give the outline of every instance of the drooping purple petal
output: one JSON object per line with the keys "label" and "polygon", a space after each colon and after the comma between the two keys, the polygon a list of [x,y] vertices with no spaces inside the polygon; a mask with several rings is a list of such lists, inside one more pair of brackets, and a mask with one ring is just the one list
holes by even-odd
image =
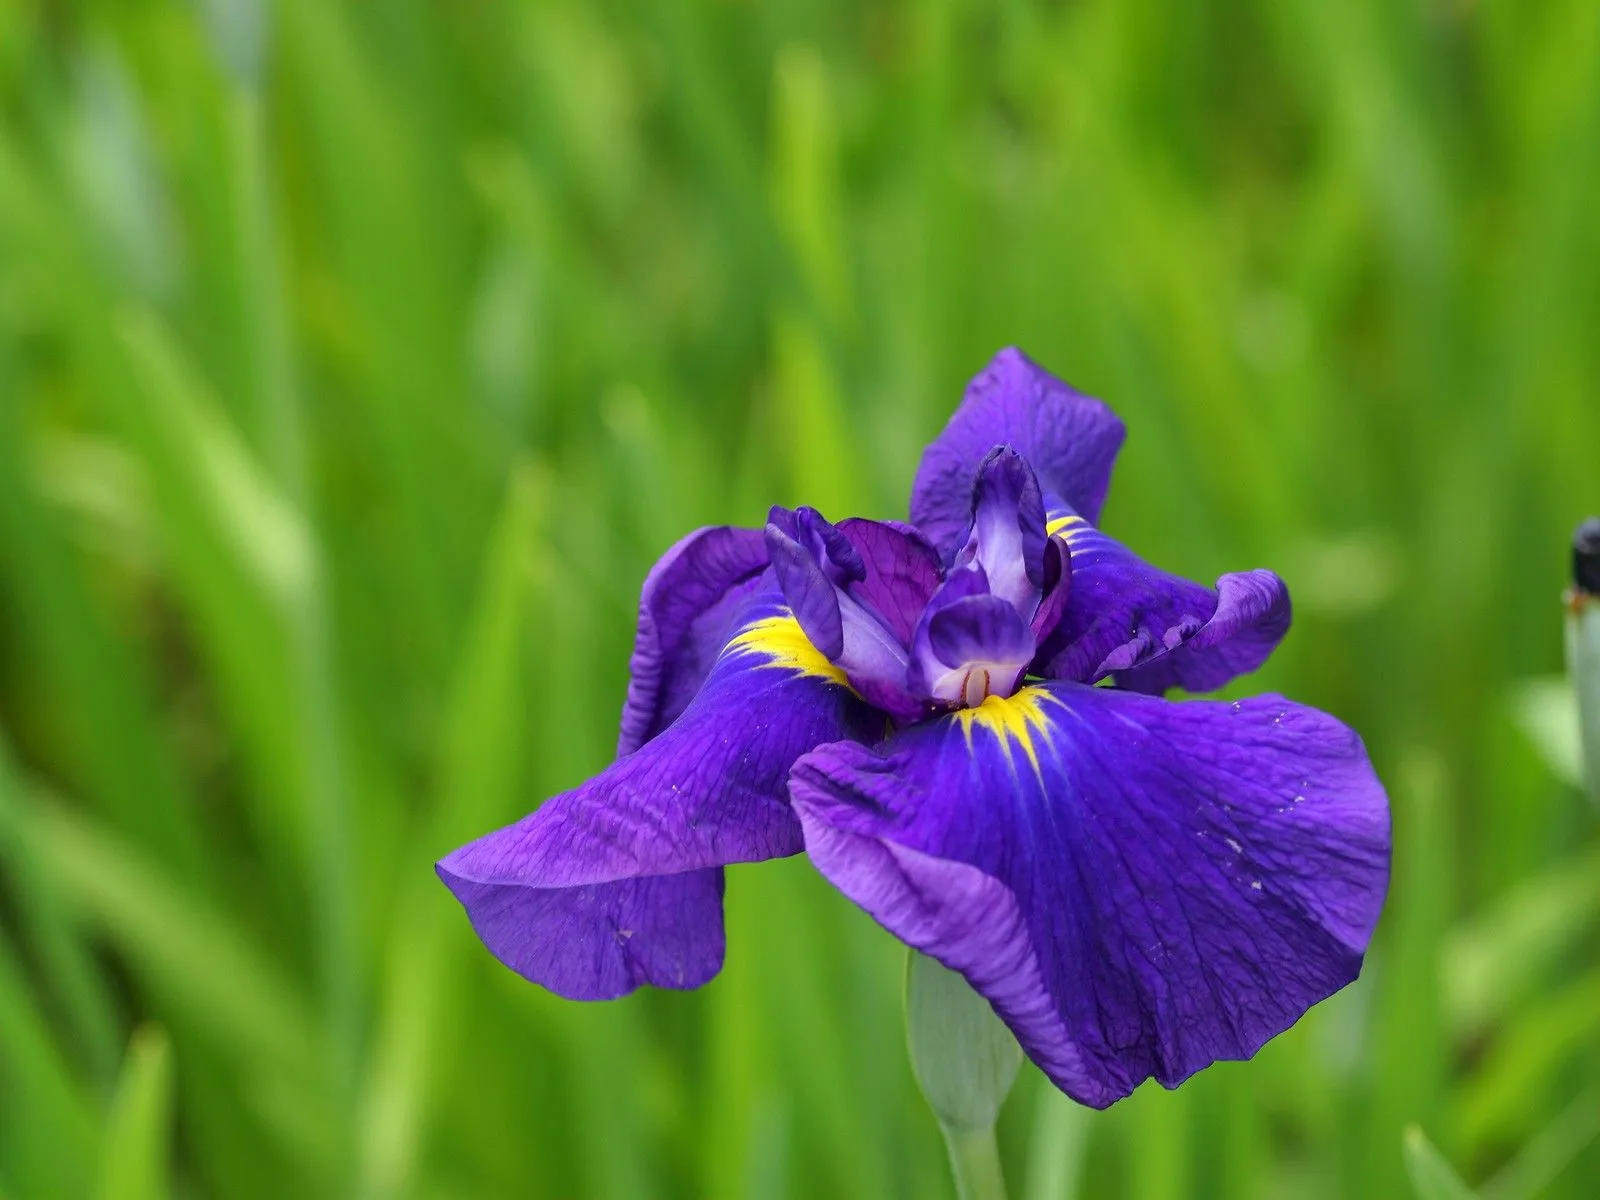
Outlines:
{"label": "drooping purple petal", "polygon": [[1210,619],[1176,647],[1138,667],[1117,671],[1114,676],[1117,687],[1158,695],[1174,687],[1197,694],[1217,690],[1236,677],[1254,671],[1264,664],[1288,631],[1292,617],[1291,599],[1282,580],[1271,571],[1259,569],[1223,575],[1217,582],[1218,605]]}
{"label": "drooping purple petal", "polygon": [[969,519],[973,482],[981,464],[995,446],[1010,445],[1029,462],[1043,487],[1092,520],[1099,517],[1114,461],[1126,434],[1123,424],[1103,403],[1076,392],[1013,348],[1001,351],[967,387],[962,405],[924,453],[914,483],[910,509],[912,521],[928,535],[948,559],[959,547]]}
{"label": "drooping purple petal", "polygon": [[629,665],[630,681],[622,716],[618,756],[630,753],[671,724],[699,690],[724,642],[733,618],[751,596],[768,561],[762,531],[722,526],[703,528],[683,538],[663,555],[646,577],[641,594],[635,648]]}
{"label": "drooping purple petal", "polygon": [[[865,566],[854,546],[840,530],[825,519],[818,510],[804,505],[793,513],[794,536],[818,562],[831,583],[841,588],[865,578]],[[776,506],[771,512],[781,516],[786,510]]]}
{"label": "drooping purple petal", "polygon": [[1005,446],[992,451],[980,467],[973,492],[971,524],[964,544],[953,560],[956,567],[977,563],[984,569],[991,593],[1012,603],[1024,620],[1030,620],[1037,609],[1044,581],[1044,557],[1047,538],[1043,495],[1029,465],[1013,450]]}
{"label": "drooping purple petal", "polygon": [[1386,798],[1355,733],[1326,715],[1272,696],[1240,702],[1175,702],[1114,690],[1053,682],[903,731],[876,748],[842,744],[823,747],[797,762],[790,789],[811,858],[823,874],[897,936],[963,974],[1014,1031],[1024,1049],[1058,1086],[1081,1102],[1103,1108],[1152,1075],[1169,1088],[1215,1060],[1247,1058],[1319,1001],[1356,978],[1388,884],[1389,826]]}
{"label": "drooping purple petal", "polygon": [[549,799],[531,815],[449,854],[436,867],[490,950],[516,972],[570,999],[618,997],[645,983],[672,988],[696,987],[715,975],[723,958],[722,865],[793,854],[801,848],[798,825],[787,802],[786,781],[792,762],[819,743],[882,734],[882,720],[845,686],[841,673],[818,654],[772,592],[749,603],[700,692],[670,727],[578,788]]}
{"label": "drooping purple petal", "polygon": [[1268,659],[1288,629],[1290,612],[1287,590],[1279,577],[1266,570],[1224,575],[1215,590],[1157,569],[1078,516],[1052,508],[1051,533],[1066,540],[1071,554],[1071,586],[1061,618],[1042,647],[1034,670],[1049,677],[1090,682],[1112,675],[1120,686],[1153,693],[1177,685],[1193,691],[1214,691],[1239,675],[1256,670]]}

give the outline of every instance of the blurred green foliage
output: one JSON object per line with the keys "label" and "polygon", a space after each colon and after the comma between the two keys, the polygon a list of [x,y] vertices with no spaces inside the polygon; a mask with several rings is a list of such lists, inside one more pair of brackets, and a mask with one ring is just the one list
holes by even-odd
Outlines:
{"label": "blurred green foliage", "polygon": [[697,523],[758,521],[769,502],[812,502],[830,514],[901,515],[916,457],[990,353],[1011,342],[1120,410],[1131,429],[1106,524],[1155,561],[1195,577],[1272,564],[1297,593],[1297,629],[1250,690],[1279,689],[1354,723],[1393,790],[1397,853],[1391,901],[1364,978],[1246,1064],[1220,1064],[1171,1095],[1151,1086],[1104,1115],[1078,1113],[1028,1069],[1002,1117],[1003,1152],[1018,1196],[1390,1196],[1478,1184],[1497,1197],[1591,1195],[1600,1058],[1600,850],[1593,813],[1517,728],[1513,689],[1559,669],[1565,534],[1600,498],[1600,20],[1592,0],[1324,0],[795,3],[232,0],[8,3],[0,28],[0,1196],[941,1196],[948,1187],[935,1123],[915,1091],[900,1030],[900,948],[796,860],[730,872],[728,967],[706,990],[586,1006],[556,1001],[493,963],[431,873],[433,858],[597,770],[611,755],[639,583],[657,552]]}

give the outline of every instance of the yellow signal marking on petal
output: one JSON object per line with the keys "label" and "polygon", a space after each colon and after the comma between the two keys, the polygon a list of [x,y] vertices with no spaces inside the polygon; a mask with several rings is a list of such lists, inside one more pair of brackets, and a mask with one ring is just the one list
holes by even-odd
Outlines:
{"label": "yellow signal marking on petal", "polygon": [[1053,536],[1066,530],[1073,526],[1086,524],[1083,517],[1075,515],[1067,515],[1047,522],[1047,536]]}
{"label": "yellow signal marking on petal", "polygon": [[1050,740],[1050,726],[1044,710],[1045,702],[1056,703],[1050,693],[1039,687],[1026,687],[1009,697],[990,695],[978,706],[957,711],[954,715],[961,724],[967,744],[971,749],[974,726],[987,730],[999,741],[1009,760],[1013,746],[1020,746],[1037,776],[1040,772],[1035,733],[1047,745]]}
{"label": "yellow signal marking on petal", "polygon": [[787,669],[842,685],[849,686],[844,672],[821,653],[809,640],[795,618],[787,611],[760,619],[747,626],[728,643],[727,649],[730,653],[763,655],[768,660],[760,666]]}

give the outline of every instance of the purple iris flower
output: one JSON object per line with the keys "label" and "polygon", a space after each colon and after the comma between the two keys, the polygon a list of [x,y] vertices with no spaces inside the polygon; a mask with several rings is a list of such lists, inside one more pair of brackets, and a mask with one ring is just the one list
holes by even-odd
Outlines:
{"label": "purple iris flower", "polygon": [[1211,589],[1151,568],[1096,526],[1125,427],[1105,405],[1070,389],[1015,350],[1004,350],[973,382],[948,426],[924,454],[911,497],[912,524],[851,519],[832,524],[813,509],[773,509],[766,529],[702,528],[672,547],[645,578],[617,760],[592,780],[442,859],[437,868],[491,951],[518,974],[572,999],[616,998],[644,984],[689,989],[711,980],[723,963],[723,866],[806,852],[823,875],[897,937],[966,977],[1055,1084],[1081,1103],[1103,1108],[1151,1075],[1170,1088],[1215,1060],[1245,1058],[1357,975],[1387,889],[1390,837],[1387,799],[1356,733],[1328,715],[1273,695],[1232,702],[1163,700],[1166,690],[1210,691],[1262,665],[1290,625],[1286,586],[1269,570],[1223,575]]}

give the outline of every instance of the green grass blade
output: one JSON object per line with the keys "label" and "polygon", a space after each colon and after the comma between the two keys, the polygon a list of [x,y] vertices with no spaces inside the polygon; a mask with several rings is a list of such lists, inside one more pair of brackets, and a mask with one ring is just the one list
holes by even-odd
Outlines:
{"label": "green grass blade", "polygon": [[1580,1155],[1600,1137],[1600,1091],[1592,1089],[1577,1098],[1551,1123],[1543,1129],[1504,1167],[1479,1189],[1483,1200],[1531,1200],[1546,1193]]}
{"label": "green grass blade", "polygon": [[[215,1048],[251,1070],[304,1082],[316,1077],[317,1044],[304,999],[275,963],[255,946],[255,939],[216,905],[202,902],[91,822],[52,803],[37,803],[24,828],[28,849],[65,898],[100,927],[153,989],[186,1021],[207,1032]],[[313,1106],[319,1097],[307,1093],[305,1103]]]}
{"label": "green grass blade", "polygon": [[1418,1126],[1411,1126],[1404,1132],[1403,1147],[1406,1170],[1417,1200],[1473,1200],[1474,1194],[1463,1182]]}
{"label": "green grass blade", "polygon": [[0,862],[18,908],[18,923],[29,936],[44,982],[61,1004],[81,1063],[93,1078],[109,1081],[119,1032],[110,993],[87,947],[49,876],[39,868],[29,850],[22,827],[26,820],[23,806],[27,803],[12,764],[4,732],[0,729]]}
{"label": "green grass blade", "polygon": [[7,1116],[0,1123],[0,1171],[24,1196],[85,1195],[88,1191],[99,1138],[92,1109],[36,1002],[8,938],[0,932],[0,1107]]}
{"label": "green grass blade", "polygon": [[522,468],[509,481],[504,508],[487,548],[478,598],[462,652],[443,736],[440,794],[423,836],[406,860],[410,875],[400,883],[400,914],[388,953],[390,962],[361,1132],[360,1194],[390,1196],[407,1184],[429,1128],[433,1078],[445,1048],[435,1033],[457,1008],[453,983],[470,940],[451,898],[434,876],[431,862],[460,843],[485,832],[515,804],[524,709],[521,671],[533,560],[547,499],[548,481],[532,468]]}
{"label": "green grass blade", "polygon": [[1038,1085],[1033,1122],[1028,1132],[1027,1168],[1024,1185],[1020,1192],[1022,1200],[1072,1200],[1079,1195],[1085,1156],[1093,1127],[1093,1112],[1071,1100],[1051,1085]]}
{"label": "green grass blade", "polygon": [[162,1200],[174,1193],[170,1168],[173,1098],[172,1042],[161,1028],[147,1025],[136,1029],[128,1045],[127,1061],[108,1116],[99,1174],[98,1200]]}

